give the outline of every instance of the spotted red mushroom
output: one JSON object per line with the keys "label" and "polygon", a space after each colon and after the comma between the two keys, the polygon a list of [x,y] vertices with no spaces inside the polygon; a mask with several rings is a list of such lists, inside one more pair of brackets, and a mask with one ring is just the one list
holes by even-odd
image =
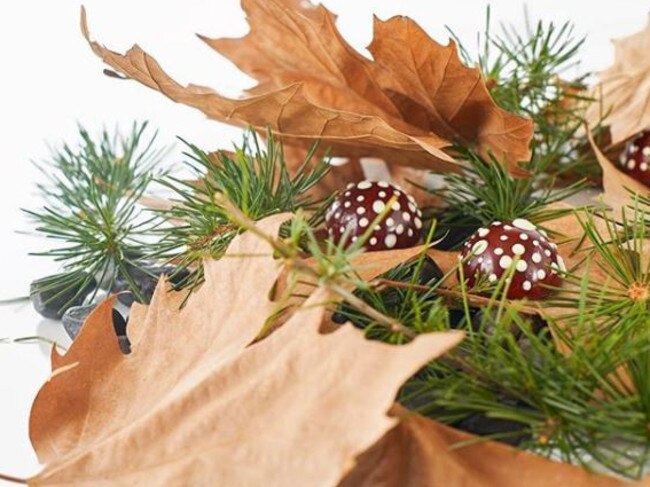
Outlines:
{"label": "spotted red mushroom", "polygon": [[477,230],[466,242],[460,254],[464,276],[469,287],[474,287],[478,282],[495,283],[509,271],[510,280],[507,295],[508,299],[539,299],[549,292],[548,286],[559,287],[562,281],[560,273],[566,270],[562,257],[557,253],[557,245],[550,241],[546,232],[525,219],[516,219],[510,222],[494,222],[488,227]]}
{"label": "spotted red mushroom", "polygon": [[632,139],[626,146],[619,159],[621,170],[640,182],[650,187],[650,130],[644,130]]}
{"label": "spotted red mushroom", "polygon": [[[364,246],[371,251],[385,250],[410,247],[416,245],[420,239],[422,225],[422,215],[413,197],[397,186],[383,181],[374,182],[362,181],[357,184],[351,183],[347,187],[329,207],[326,214],[326,228],[331,239],[338,244],[345,237],[350,244],[357,241],[368,229],[380,214],[384,214],[383,220],[376,223]],[[390,209],[385,209],[390,203]]]}

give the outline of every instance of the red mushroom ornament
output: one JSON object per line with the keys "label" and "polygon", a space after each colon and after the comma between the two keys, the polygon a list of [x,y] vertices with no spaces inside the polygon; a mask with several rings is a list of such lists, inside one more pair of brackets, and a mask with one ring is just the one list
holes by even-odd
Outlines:
{"label": "red mushroom ornament", "polygon": [[566,271],[562,257],[557,253],[557,245],[550,241],[546,233],[527,220],[519,218],[508,222],[495,222],[485,228],[480,228],[468,239],[460,253],[464,276],[470,288],[480,282],[495,283],[509,271],[510,280],[507,295],[508,299],[539,299],[550,291],[545,286],[560,286],[562,281],[559,271]]}
{"label": "red mushroom ornament", "polygon": [[397,186],[383,181],[362,181],[356,184],[350,183],[327,210],[325,218],[328,235],[335,243],[339,244],[345,235],[349,243],[356,242],[370,227],[380,214],[384,214],[383,219],[376,223],[364,246],[367,250],[374,251],[412,247],[418,243],[423,225],[421,213],[413,197]]}
{"label": "red mushroom ornament", "polygon": [[650,130],[644,130],[634,137],[626,146],[619,159],[621,170],[645,185],[650,187]]}

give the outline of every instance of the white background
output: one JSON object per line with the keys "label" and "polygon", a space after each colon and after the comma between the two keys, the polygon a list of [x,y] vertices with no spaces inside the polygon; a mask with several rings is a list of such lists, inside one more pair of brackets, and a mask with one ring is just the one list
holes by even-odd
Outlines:
{"label": "white background", "polygon": [[[43,244],[33,237],[15,232],[30,229],[19,207],[36,208],[39,201],[33,193],[37,174],[29,162],[47,157],[49,145],[56,145],[62,140],[74,142],[78,122],[92,130],[121,124],[128,126],[132,120],[149,120],[160,129],[160,140],[170,145],[177,134],[207,149],[229,146],[231,141],[239,139],[240,130],[206,120],[202,114],[174,103],[134,82],[115,80],[103,76],[101,62],[90,51],[79,31],[80,2],[68,0],[23,0],[0,6],[0,234],[1,262],[0,300],[26,294],[31,281],[57,269],[48,261],[26,255]],[[238,0],[88,0],[86,4],[92,36],[114,50],[123,51],[136,41],[149,52],[180,82],[212,86],[232,96],[252,82],[194,37],[195,32],[214,37],[243,35],[248,30]],[[0,472],[23,477],[38,472],[39,466],[28,439],[27,420],[32,399],[49,373],[48,348],[41,345],[0,344]],[[477,32],[484,26],[485,2],[466,0],[325,0],[324,4],[339,15],[339,27],[351,44],[361,51],[371,40],[372,13],[383,19],[400,13],[414,18],[439,41],[447,40],[445,25],[450,25],[471,50],[474,46]],[[650,8],[646,0],[610,1],[578,0],[531,0],[529,10],[531,17],[561,22],[573,19],[578,34],[588,34],[580,69],[587,72],[608,66],[614,53],[609,40],[644,28]],[[64,340],[60,324],[43,320],[28,306],[0,307],[0,338],[38,335]],[[523,27],[524,2],[516,0],[494,0],[492,7],[493,18]],[[169,161],[178,159],[175,151]]]}

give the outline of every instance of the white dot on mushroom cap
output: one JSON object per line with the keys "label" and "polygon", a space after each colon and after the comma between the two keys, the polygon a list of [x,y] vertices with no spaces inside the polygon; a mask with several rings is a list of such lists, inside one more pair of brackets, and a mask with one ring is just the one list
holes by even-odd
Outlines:
{"label": "white dot on mushroom cap", "polygon": [[360,215],[364,214],[366,210],[365,209],[364,207],[359,207],[356,209],[356,213]]}
{"label": "white dot on mushroom cap", "polygon": [[361,195],[357,196],[356,200],[359,202],[363,202],[365,200],[365,196]]}
{"label": "white dot on mushroom cap", "polygon": [[543,269],[539,269],[537,272],[537,276],[539,280],[541,280],[545,279],[546,275],[546,273]]}
{"label": "white dot on mushroom cap", "polygon": [[357,188],[360,189],[367,189],[371,188],[372,184],[370,181],[362,181],[357,184]]}
{"label": "white dot on mushroom cap", "polygon": [[395,232],[399,235],[401,235],[404,231],[404,226],[401,224],[400,224],[396,227]]}
{"label": "white dot on mushroom cap", "polygon": [[365,218],[361,218],[358,223],[359,223],[359,226],[363,228],[368,226],[369,222],[369,220],[368,219],[364,217]]}
{"label": "white dot on mushroom cap", "polygon": [[542,259],[541,254],[537,252],[536,252],[532,254],[532,261],[535,263],[540,263]]}
{"label": "white dot on mushroom cap", "polygon": [[471,249],[472,254],[477,255],[483,254],[482,253],[486,250],[488,246],[488,242],[485,240],[478,240],[472,247],[472,251]]}
{"label": "white dot on mushroom cap", "polygon": [[397,238],[395,234],[390,234],[386,236],[384,240],[384,244],[389,248],[393,248],[397,242]]}
{"label": "white dot on mushroom cap", "polygon": [[409,202],[408,205],[408,207],[411,212],[415,212],[417,209],[417,208],[413,203]]}
{"label": "white dot on mushroom cap", "polygon": [[508,238],[508,236],[506,235],[502,235],[501,237],[500,235],[500,240],[502,241],[506,241]]}
{"label": "white dot on mushroom cap", "polygon": [[379,231],[381,230],[381,226],[379,225],[375,225],[374,229],[375,231]]}
{"label": "white dot on mushroom cap", "polygon": [[351,206],[351,202],[350,201],[346,201],[344,204],[345,209],[346,208],[349,208]]}
{"label": "white dot on mushroom cap", "polygon": [[631,144],[630,148],[630,152],[637,152],[638,150],[638,146],[634,145],[636,144]]}
{"label": "white dot on mushroom cap", "polygon": [[520,272],[524,272],[528,268],[528,264],[523,260],[518,260],[516,264],[516,270]]}
{"label": "white dot on mushroom cap", "polygon": [[375,200],[373,203],[372,207],[373,211],[374,211],[379,214],[380,213],[384,210],[385,206],[385,204],[383,201],[379,200]]}
{"label": "white dot on mushroom cap", "polygon": [[639,166],[639,167],[641,171],[647,171],[648,167],[648,164],[644,162],[642,162]]}
{"label": "white dot on mushroom cap", "polygon": [[345,232],[345,228],[344,226],[340,226],[339,230],[340,230],[341,233],[344,233]]}
{"label": "white dot on mushroom cap", "polygon": [[633,159],[629,159],[627,163],[627,167],[629,170],[633,170],[635,167],[636,163]]}
{"label": "white dot on mushroom cap", "polygon": [[385,181],[378,181],[377,184],[378,186],[384,188],[388,188],[390,184]]}
{"label": "white dot on mushroom cap", "polygon": [[512,263],[512,259],[509,255],[504,255],[500,258],[499,262],[499,266],[503,269],[508,269]]}
{"label": "white dot on mushroom cap", "polygon": [[334,217],[337,219],[341,217],[341,212],[338,212],[334,214]]}
{"label": "white dot on mushroom cap", "polygon": [[384,198],[386,196],[386,192],[384,191],[379,191],[378,196],[382,198]]}
{"label": "white dot on mushroom cap", "polygon": [[478,233],[479,237],[484,237],[488,235],[489,233],[489,229],[485,228],[479,228]]}
{"label": "white dot on mushroom cap", "polygon": [[478,263],[481,264],[482,264],[484,260],[483,257],[479,257],[477,260]]}
{"label": "white dot on mushroom cap", "polygon": [[349,183],[346,187],[346,189],[350,189],[354,187],[356,185],[353,183]]}
{"label": "white dot on mushroom cap", "polygon": [[401,206],[399,202],[396,201],[392,203],[392,206],[391,206],[394,211],[399,211],[401,208]]}
{"label": "white dot on mushroom cap", "polygon": [[407,212],[403,212],[402,215],[403,219],[408,222],[409,221],[411,220],[411,214]]}
{"label": "white dot on mushroom cap", "polygon": [[529,221],[525,219],[521,218],[518,218],[514,220],[513,219],[512,224],[516,227],[523,230],[535,230],[536,226]]}
{"label": "white dot on mushroom cap", "polygon": [[394,226],[395,223],[394,219],[389,217],[389,218],[386,219],[386,225],[390,227]]}
{"label": "white dot on mushroom cap", "polygon": [[522,287],[525,291],[529,291],[531,289],[532,285],[530,281],[527,280],[523,282]]}
{"label": "white dot on mushroom cap", "polygon": [[499,247],[496,247],[494,251],[495,255],[502,255],[503,253],[503,249]]}
{"label": "white dot on mushroom cap", "polygon": [[522,232],[519,236],[520,239],[524,241],[528,240],[528,238],[529,238],[527,234],[523,233]]}
{"label": "white dot on mushroom cap", "polygon": [[409,236],[413,236],[413,230],[410,228],[409,228],[407,233],[408,235]]}
{"label": "white dot on mushroom cap", "polygon": [[374,246],[375,245],[376,245],[378,240],[377,239],[376,237],[372,237],[369,239],[369,243]]}
{"label": "white dot on mushroom cap", "polygon": [[493,273],[488,276],[488,281],[491,282],[496,282],[498,278],[496,274]]}
{"label": "white dot on mushroom cap", "polygon": [[647,146],[642,149],[642,154],[645,156],[650,156],[650,147]]}
{"label": "white dot on mushroom cap", "polygon": [[544,254],[548,257],[552,256],[551,255],[551,251],[549,249],[545,249],[544,252]]}
{"label": "white dot on mushroom cap", "polygon": [[344,196],[348,197],[349,195],[350,197],[351,193],[350,191],[346,191],[344,194]]}
{"label": "white dot on mushroom cap", "polygon": [[351,240],[353,241],[351,242],[356,242],[358,237],[357,236],[353,236]]}
{"label": "white dot on mushroom cap", "polygon": [[511,230],[513,227],[509,225],[504,225],[503,227],[507,232],[507,230]]}
{"label": "white dot on mushroom cap", "polygon": [[420,218],[416,217],[414,220],[415,227],[418,229],[420,229],[422,226],[422,222]]}
{"label": "white dot on mushroom cap", "polygon": [[496,221],[492,223],[491,226],[499,226],[503,224],[499,221]]}
{"label": "white dot on mushroom cap", "polygon": [[517,243],[513,245],[511,249],[514,254],[517,255],[522,255],[524,254],[526,249],[525,248],[522,244],[518,243]]}
{"label": "white dot on mushroom cap", "polygon": [[538,240],[533,240],[533,242],[532,242],[534,246],[538,246],[540,245]]}

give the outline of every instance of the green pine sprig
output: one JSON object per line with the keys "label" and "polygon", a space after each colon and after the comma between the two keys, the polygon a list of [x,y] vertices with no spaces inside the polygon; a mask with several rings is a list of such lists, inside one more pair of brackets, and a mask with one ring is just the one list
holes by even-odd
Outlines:
{"label": "green pine sprig", "polygon": [[223,254],[234,237],[242,231],[241,226],[234,222],[220,201],[224,198],[231,202],[247,217],[255,221],[274,214],[304,210],[312,212],[315,219],[323,218],[319,210],[322,202],[313,199],[308,193],[327,173],[330,167],[327,158],[316,157],[317,145],[312,146],[292,176],[289,171],[282,144],[268,131],[266,149],[260,145],[257,134],[253,131],[248,131],[241,146],[236,147],[233,153],[223,151],[208,153],[186,142],[189,151],[184,154],[188,157],[187,165],[194,175],[194,181],[186,181],[170,175],[160,181],[174,193],[171,209],[159,211],[159,215],[173,224],[159,230],[160,240],[150,256],[174,263],[179,270],[187,269],[192,272],[179,281],[178,287],[193,290],[203,282],[203,260],[208,258],[217,259]]}
{"label": "green pine sprig", "polygon": [[147,272],[141,265],[140,257],[144,254],[153,231],[159,224],[157,217],[144,214],[137,203],[159,172],[157,167],[163,155],[163,149],[154,148],[156,134],[146,135],[147,123],[134,124],[130,133],[124,136],[103,131],[98,138],[93,138],[85,128],[79,128],[80,141],[78,146],[65,145],[53,153],[52,158],[37,165],[46,178],[46,183],[37,185],[46,203],[40,210],[24,210],[34,223],[37,232],[55,243],[51,249],[31,254],[53,259],[61,264],[61,273],[38,281],[37,291],[53,293],[50,300],[54,301],[63,296],[72,296],[69,301],[74,301],[90,289],[95,296],[98,288],[94,286],[96,279],[110,289],[118,276],[126,280],[131,291],[141,300],[145,299],[133,277],[135,272]]}

